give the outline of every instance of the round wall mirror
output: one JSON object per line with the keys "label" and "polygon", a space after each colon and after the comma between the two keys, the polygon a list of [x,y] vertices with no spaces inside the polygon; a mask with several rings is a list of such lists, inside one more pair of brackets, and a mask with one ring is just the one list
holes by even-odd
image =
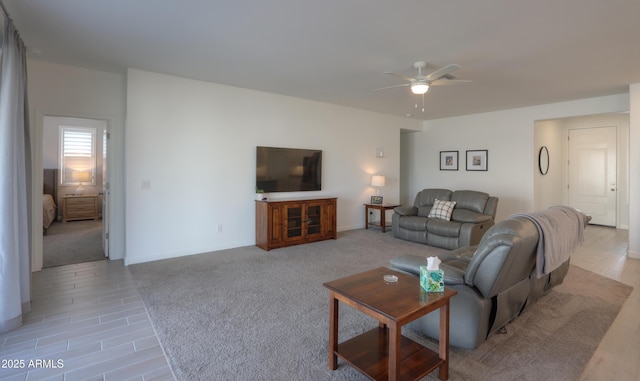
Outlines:
{"label": "round wall mirror", "polygon": [[546,146],[542,146],[539,151],[539,159],[538,157],[539,170],[542,175],[546,175],[548,173],[549,167],[549,154],[548,150]]}

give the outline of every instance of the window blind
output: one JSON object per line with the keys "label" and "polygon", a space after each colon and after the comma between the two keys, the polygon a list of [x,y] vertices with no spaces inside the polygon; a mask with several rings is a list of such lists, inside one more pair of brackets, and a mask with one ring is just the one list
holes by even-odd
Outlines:
{"label": "window blind", "polygon": [[95,162],[96,164],[95,151],[95,128],[67,127],[61,127],[61,145],[60,149],[61,155],[61,183],[64,185],[70,185],[83,183],[88,184],[94,184]]}

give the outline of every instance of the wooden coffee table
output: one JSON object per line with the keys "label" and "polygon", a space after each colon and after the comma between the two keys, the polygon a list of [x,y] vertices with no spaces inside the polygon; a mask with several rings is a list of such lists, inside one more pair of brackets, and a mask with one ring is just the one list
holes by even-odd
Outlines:
{"label": "wooden coffee table", "polygon": [[[369,271],[324,283],[330,294],[330,302],[329,349],[329,369],[333,370],[337,368],[338,356],[373,380],[418,380],[439,367],[439,379],[448,380],[449,342],[449,299],[458,293],[446,287],[443,293],[425,293],[420,286],[418,277],[381,267]],[[401,327],[406,324],[437,309],[440,311],[440,331],[439,354],[401,335]],[[338,344],[338,320],[339,302],[346,304],[378,320],[379,326],[358,336]],[[398,279],[397,283],[388,283],[383,279],[383,275],[396,275]]]}

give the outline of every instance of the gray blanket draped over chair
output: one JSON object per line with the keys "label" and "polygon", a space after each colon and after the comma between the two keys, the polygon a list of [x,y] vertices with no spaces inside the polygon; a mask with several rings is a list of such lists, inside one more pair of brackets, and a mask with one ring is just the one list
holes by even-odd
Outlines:
{"label": "gray blanket draped over chair", "polygon": [[586,216],[572,207],[559,205],[550,207],[544,210],[531,213],[521,213],[515,214],[510,217],[524,217],[530,219],[537,227],[540,238],[537,250],[537,261],[536,272],[538,279],[552,271],[568,260],[573,251],[584,242],[584,228],[588,220],[585,220]]}

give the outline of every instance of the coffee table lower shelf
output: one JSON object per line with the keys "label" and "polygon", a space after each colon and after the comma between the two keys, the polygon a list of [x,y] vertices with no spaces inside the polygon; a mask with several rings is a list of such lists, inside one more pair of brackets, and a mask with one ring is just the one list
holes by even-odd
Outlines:
{"label": "coffee table lower shelf", "polygon": [[[335,354],[373,380],[388,380],[389,355],[388,330],[386,327],[373,329],[339,344]],[[400,380],[418,380],[437,368],[445,362],[437,353],[423,346],[408,338],[401,336],[400,375]]]}

